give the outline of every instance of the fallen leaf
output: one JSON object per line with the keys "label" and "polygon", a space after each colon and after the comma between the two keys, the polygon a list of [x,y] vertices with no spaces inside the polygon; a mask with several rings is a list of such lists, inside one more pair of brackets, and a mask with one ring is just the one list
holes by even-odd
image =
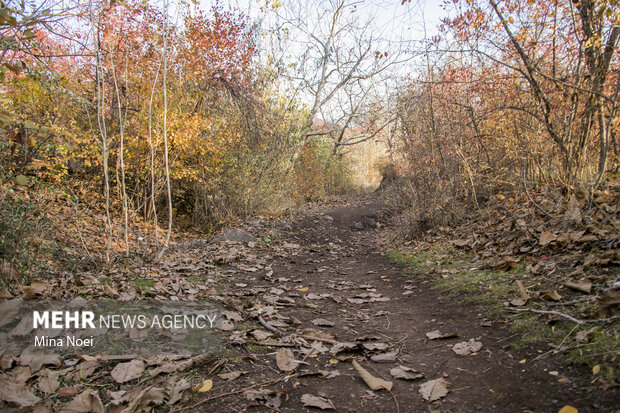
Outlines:
{"label": "fallen leaf", "polygon": [[560,301],[562,298],[562,296],[554,290],[545,290],[540,293],[540,295],[544,298],[554,301]]}
{"label": "fallen leaf", "polygon": [[424,374],[417,371],[411,368],[405,366],[399,365],[399,366],[390,370],[390,373],[393,377],[406,380],[413,380],[423,378]]}
{"label": "fallen leaf", "polygon": [[326,326],[330,327],[335,325],[336,324],[332,321],[324,319],[318,318],[311,321],[312,323],[313,324],[317,326]]}
{"label": "fallen leaf", "polygon": [[367,385],[372,390],[387,389],[385,390],[391,391],[393,384],[392,382],[381,379],[373,376],[366,370],[358,364],[356,360],[353,360],[352,363],[353,366],[357,371],[360,376]]}
{"label": "fallen leaf", "polygon": [[431,340],[440,339],[445,339],[449,338],[458,337],[458,334],[454,332],[452,333],[442,333],[438,330],[434,330],[426,333],[426,337]]}
{"label": "fallen leaf", "polygon": [[104,407],[97,391],[93,389],[86,389],[60,410],[61,413],[95,413],[104,412]]}
{"label": "fallen leaf", "polygon": [[222,379],[230,381],[235,379],[239,377],[244,374],[247,374],[247,371],[232,371],[234,372],[222,373],[217,375]]}
{"label": "fallen leaf", "polygon": [[166,386],[166,391],[168,395],[168,399],[166,403],[171,406],[181,400],[184,391],[190,388],[191,386],[189,382],[186,378],[179,378],[171,377]]}
{"label": "fallen leaf", "polygon": [[328,399],[322,397],[316,396],[309,394],[305,394],[301,396],[301,401],[304,405],[304,407],[314,407],[319,408],[323,410],[332,409],[336,409],[332,402]]}
{"label": "fallen leaf", "polygon": [[125,413],[129,413],[147,411],[152,411],[151,406],[159,405],[163,403],[164,397],[164,388],[149,386],[136,394],[137,388],[125,394],[122,400],[131,402],[122,412]]}
{"label": "fallen leaf", "polygon": [[388,344],[384,343],[376,343],[372,342],[374,343],[363,343],[362,346],[366,349],[370,351],[374,351],[378,350],[381,351],[385,350],[389,347]]}
{"label": "fallen leaf", "polygon": [[578,410],[575,408],[569,405],[565,405],[565,406],[561,408],[558,412],[559,413],[578,413]]}
{"label": "fallen leaf", "polygon": [[16,404],[21,408],[32,407],[41,400],[36,396],[26,387],[25,383],[14,383],[7,379],[0,378],[0,400]]}
{"label": "fallen leaf", "polygon": [[72,397],[78,394],[78,389],[75,387],[62,387],[58,390],[57,394],[59,398],[67,398]]}
{"label": "fallen leaf", "polygon": [[46,288],[45,283],[40,280],[33,280],[29,286],[23,287],[22,291],[24,299],[32,299],[42,295]]}
{"label": "fallen leaf", "polygon": [[267,389],[251,389],[243,392],[243,393],[247,400],[254,401],[259,401],[263,405],[270,408],[274,409],[278,409],[280,407],[283,397],[285,400],[289,397],[285,392],[280,390],[276,391],[271,390]]}
{"label": "fallen leaf", "polygon": [[13,321],[18,312],[20,307],[24,300],[18,299],[13,299],[0,302],[0,328],[7,324]]}
{"label": "fallen leaf", "polygon": [[258,329],[251,332],[251,333],[257,340],[261,341],[265,340],[273,335],[274,334],[263,330],[261,330]]}
{"label": "fallen leaf", "polygon": [[111,371],[111,375],[117,383],[123,383],[139,378],[145,370],[144,362],[140,360],[135,359],[129,362],[117,364],[115,368]]}
{"label": "fallen leaf", "polygon": [[431,380],[422,384],[420,387],[419,392],[423,398],[427,401],[432,402],[446,396],[449,391],[450,383],[441,377],[440,379]]}
{"label": "fallen leaf", "polygon": [[581,280],[575,281],[570,280],[565,282],[564,281],[564,285],[569,288],[575,290],[583,292],[588,294],[591,292],[592,284],[590,281]]}
{"label": "fallen leaf", "polygon": [[296,369],[298,365],[297,361],[294,358],[293,352],[288,348],[281,348],[276,355],[276,361],[277,367],[281,370],[285,372],[290,372]]}
{"label": "fallen leaf", "polygon": [[465,356],[478,352],[482,347],[482,343],[473,339],[468,340],[470,341],[466,341],[455,344],[451,349],[457,354]]}
{"label": "fallen leaf", "polygon": [[396,359],[397,353],[395,352],[391,352],[387,353],[383,353],[371,356],[371,360],[375,362],[394,362]]}
{"label": "fallen leaf", "polygon": [[213,381],[210,379],[206,379],[208,380],[203,381],[202,385],[201,385],[197,391],[197,392],[201,393],[203,392],[207,392],[211,390],[213,386]]}
{"label": "fallen leaf", "polygon": [[59,355],[51,354],[22,354],[19,359],[19,364],[29,366],[32,373],[35,373],[40,370],[42,366],[47,365],[59,366],[63,363]]}
{"label": "fallen leaf", "polygon": [[548,231],[544,231],[540,236],[539,239],[539,245],[544,246],[545,246],[554,241],[558,238],[558,236]]}
{"label": "fallen leaf", "polygon": [[58,379],[59,375],[59,371],[53,371],[48,369],[44,369],[39,373],[39,377],[38,386],[40,391],[46,394],[51,394],[56,392],[56,390],[60,387],[60,383]]}
{"label": "fallen leaf", "polygon": [[600,365],[595,365],[592,369],[592,374],[595,375],[599,374],[601,369]]}

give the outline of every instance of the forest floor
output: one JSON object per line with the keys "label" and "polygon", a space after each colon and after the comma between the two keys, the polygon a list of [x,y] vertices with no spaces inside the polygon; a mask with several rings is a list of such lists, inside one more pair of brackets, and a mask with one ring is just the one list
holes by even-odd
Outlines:
{"label": "forest floor", "polygon": [[[523,340],[524,333],[516,334],[511,322],[522,315],[505,312],[504,306],[465,299],[473,295],[470,289],[441,290],[436,287],[453,273],[429,274],[395,260],[402,253],[390,252],[389,244],[398,228],[390,224],[389,199],[378,195],[308,208],[277,220],[259,218],[246,221],[242,227],[257,237],[256,241],[208,243],[200,239],[176,243],[160,266],[124,263],[101,283],[84,274],[80,282],[60,280],[41,288],[40,295],[49,296],[49,291],[78,292],[83,296],[124,300],[159,297],[217,302],[225,310],[222,331],[223,350],[209,357],[195,358],[190,363],[154,358],[134,364],[125,359],[83,357],[78,364],[46,359],[33,364],[32,358],[3,359],[0,380],[7,385],[0,392],[0,409],[13,406],[40,411],[149,411],[266,411],[285,412],[316,411],[320,408],[346,412],[489,412],[577,412],[587,412],[616,411],[620,397],[618,386],[604,386],[589,367],[567,364],[561,355],[555,355],[547,341]],[[111,371],[120,367],[137,378],[120,381]]]}
{"label": "forest floor", "polygon": [[[547,357],[549,348],[543,343],[514,350],[511,343],[520,339],[511,330],[506,318],[477,304],[464,304],[458,296],[445,294],[433,288],[433,277],[423,274],[412,274],[411,270],[389,258],[385,252],[386,240],[391,239],[396,228],[377,228],[376,223],[387,223],[386,200],[373,197],[337,206],[316,208],[290,217],[288,221],[276,222],[270,236],[284,249],[270,258],[267,270],[235,276],[234,283],[242,283],[243,291],[232,294],[245,296],[245,308],[261,305],[261,291],[290,299],[270,317],[277,325],[296,324],[297,335],[306,338],[306,346],[292,346],[294,358],[303,361],[287,379],[276,365],[276,352],[289,341],[276,338],[290,334],[288,326],[282,328],[289,333],[272,335],[273,340],[249,340],[240,346],[252,354],[235,362],[227,361],[226,370],[248,372],[232,382],[217,383],[222,394],[259,383],[282,380],[268,388],[271,396],[253,398],[247,392],[202,403],[199,397],[184,405],[187,409],[200,406],[218,411],[239,411],[250,405],[276,401],[275,411],[304,411],[304,394],[323,397],[339,411],[362,412],[366,411],[405,412],[439,411],[444,412],[492,411],[501,412],[552,412],[568,405],[583,411],[614,411],[620,398],[617,388],[602,390],[599,384],[592,384],[592,372],[586,367],[578,368],[569,366],[559,357]],[[393,382],[391,390],[371,391],[351,364],[354,359],[373,376]],[[430,404],[419,391],[422,384],[436,379],[446,380],[434,385],[450,387],[447,395]],[[453,350],[453,345],[471,340],[481,343],[482,347],[468,355],[458,355]],[[449,337],[430,340],[426,333],[437,330]],[[409,378],[394,378],[390,371],[401,366],[412,369],[394,372]],[[259,325],[250,325],[246,337],[253,337],[254,328],[270,333]],[[312,335],[319,339],[312,347]],[[346,343],[338,353],[338,343]]]}

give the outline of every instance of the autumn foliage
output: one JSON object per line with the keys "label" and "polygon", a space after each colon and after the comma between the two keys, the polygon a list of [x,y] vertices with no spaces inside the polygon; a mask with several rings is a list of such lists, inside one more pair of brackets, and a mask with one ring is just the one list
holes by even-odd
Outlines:
{"label": "autumn foliage", "polygon": [[399,154],[403,156],[415,189],[412,193],[418,200],[423,216],[443,215],[443,219],[453,219],[455,214],[463,216],[465,209],[449,208],[440,213],[435,208],[445,205],[478,206],[501,192],[527,194],[547,186],[560,186],[570,191],[577,189],[585,193],[598,187],[609,174],[617,174],[619,157],[618,136],[619,132],[618,95],[620,84],[617,44],[620,32],[618,4],[614,1],[551,2],[543,1],[468,1],[451,1],[451,17],[443,20],[442,39],[436,39],[427,53],[428,63],[420,77],[409,84],[398,100],[399,132],[402,139]]}

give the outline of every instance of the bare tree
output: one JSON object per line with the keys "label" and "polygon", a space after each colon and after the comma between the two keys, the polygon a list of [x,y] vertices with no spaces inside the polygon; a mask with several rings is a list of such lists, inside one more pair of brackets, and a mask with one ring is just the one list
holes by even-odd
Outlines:
{"label": "bare tree", "polygon": [[[279,51],[277,60],[282,68],[292,68],[284,71],[283,76],[294,95],[306,103],[308,110],[292,158],[293,164],[306,140],[313,136],[330,135],[334,141],[333,154],[337,153],[340,147],[356,144],[372,138],[387,126],[390,121],[375,125],[373,130],[368,130],[353,135],[349,132],[356,127],[360,132],[363,127],[363,121],[373,102],[381,99],[377,85],[386,82],[390,70],[409,60],[411,55],[406,42],[392,42],[373,24],[373,15],[361,10],[365,2],[346,0],[336,0],[324,1],[315,0],[290,3],[279,10],[275,32],[279,37]],[[322,130],[313,130],[316,120],[322,120],[326,127]],[[294,61],[287,65],[287,56]]]}
{"label": "bare tree", "polygon": [[168,1],[164,0],[164,11],[163,46],[162,58],[163,70],[162,80],[163,84],[163,129],[164,151],[164,160],[166,183],[168,210],[168,224],[166,237],[163,245],[156,258],[160,259],[168,248],[171,235],[173,217],[171,187],[170,180],[169,157],[169,152],[167,128],[167,113],[168,109],[167,88],[168,60]]}

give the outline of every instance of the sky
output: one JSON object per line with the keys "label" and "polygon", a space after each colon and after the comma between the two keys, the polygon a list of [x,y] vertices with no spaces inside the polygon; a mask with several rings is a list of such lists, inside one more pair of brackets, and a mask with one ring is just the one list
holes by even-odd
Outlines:
{"label": "sky", "polygon": [[[424,22],[429,37],[436,33],[441,18],[445,16],[445,12],[441,7],[442,0],[413,0],[403,5],[400,0],[362,0],[353,2],[360,3],[359,10],[367,16],[372,17],[383,30],[392,36],[401,37],[412,40],[424,40]],[[259,18],[259,3],[264,4],[264,0],[233,0],[223,1],[219,3],[225,5],[239,9],[253,18]],[[215,1],[211,0],[200,0],[201,7],[208,10]],[[283,5],[289,0],[279,0]]]}

